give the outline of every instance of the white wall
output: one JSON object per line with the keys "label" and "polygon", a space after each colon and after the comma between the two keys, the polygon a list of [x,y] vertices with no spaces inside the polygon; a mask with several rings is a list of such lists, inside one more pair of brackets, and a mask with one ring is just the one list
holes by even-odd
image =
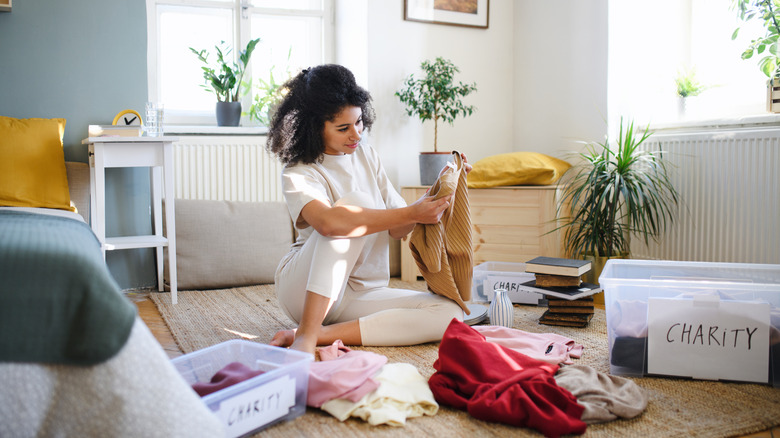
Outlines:
{"label": "white wall", "polygon": [[419,184],[418,152],[433,150],[433,123],[406,116],[403,106],[394,95],[409,74],[420,75],[419,64],[424,60],[441,56],[451,60],[462,70],[456,79],[466,83],[476,82],[478,91],[467,97],[465,102],[478,108],[471,117],[457,119],[454,126],[439,124],[439,150],[458,150],[466,154],[470,162],[492,155],[514,151],[536,151],[566,159],[569,151],[580,149],[579,141],[602,140],[607,131],[607,0],[492,0],[490,4],[489,27],[485,29],[413,22],[403,20],[403,0],[391,0],[364,2],[360,0],[336,0],[336,29],[339,34],[335,61],[351,68],[361,84],[373,94],[377,120],[367,140],[378,150],[390,177],[397,187]]}
{"label": "white wall", "polygon": [[403,0],[368,2],[368,87],[374,97],[377,119],[370,141],[378,150],[392,180],[399,186],[419,184],[418,153],[422,151],[433,151],[433,121],[422,124],[418,119],[407,116],[402,105],[394,95],[409,74],[420,75],[419,66],[422,61],[440,56],[451,60],[461,71],[455,78],[465,83],[476,82],[478,91],[465,99],[465,103],[475,105],[478,109],[471,117],[456,119],[454,126],[440,123],[438,141],[439,151],[458,150],[466,154],[468,159],[473,162],[486,156],[511,150],[513,93],[512,32],[512,19],[513,1],[493,0],[490,5],[489,28],[485,29],[403,21]]}
{"label": "white wall", "polygon": [[602,141],[607,131],[607,0],[534,0],[515,2],[514,15],[514,69],[515,73],[514,116],[514,149],[536,151],[567,159],[569,151],[581,148],[577,141]]}

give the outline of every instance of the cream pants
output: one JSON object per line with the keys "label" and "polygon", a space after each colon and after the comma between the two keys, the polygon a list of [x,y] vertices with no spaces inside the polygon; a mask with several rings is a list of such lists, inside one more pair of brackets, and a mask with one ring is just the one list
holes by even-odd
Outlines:
{"label": "cream pants", "polygon": [[[292,320],[300,323],[306,292],[310,291],[329,298],[331,306],[323,321],[323,325],[358,320],[363,346],[400,346],[439,341],[452,318],[463,319],[463,311],[454,301],[431,293],[385,287],[380,287],[364,290],[353,290],[348,283],[349,276],[364,249],[368,236],[353,238],[331,238],[323,236],[315,231],[299,250],[296,255],[278,270],[276,277],[276,291],[281,307]],[[350,193],[335,203],[335,205],[372,205],[361,193]]]}

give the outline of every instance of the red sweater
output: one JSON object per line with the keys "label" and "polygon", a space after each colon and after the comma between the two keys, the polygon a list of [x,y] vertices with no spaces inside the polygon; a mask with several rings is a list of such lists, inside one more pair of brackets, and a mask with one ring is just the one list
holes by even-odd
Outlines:
{"label": "red sweater", "polygon": [[553,377],[559,367],[527,356],[520,353],[486,341],[483,335],[460,321],[453,319],[445,332],[439,348],[439,357],[434,364],[436,371],[429,380],[429,385],[438,403],[469,412],[473,417],[483,420],[533,428],[550,437],[556,437],[567,434],[583,434],[587,426],[580,419],[584,409],[570,392],[558,386]]}

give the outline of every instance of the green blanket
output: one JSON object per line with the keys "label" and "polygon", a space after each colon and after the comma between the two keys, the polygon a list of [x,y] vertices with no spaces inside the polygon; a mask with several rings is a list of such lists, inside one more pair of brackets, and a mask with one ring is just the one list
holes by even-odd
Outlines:
{"label": "green blanket", "polygon": [[126,342],[135,319],[136,307],[125,297],[106,267],[97,239],[87,224],[68,218],[14,211],[0,211],[0,362],[34,362],[85,365],[100,363],[115,355]]}

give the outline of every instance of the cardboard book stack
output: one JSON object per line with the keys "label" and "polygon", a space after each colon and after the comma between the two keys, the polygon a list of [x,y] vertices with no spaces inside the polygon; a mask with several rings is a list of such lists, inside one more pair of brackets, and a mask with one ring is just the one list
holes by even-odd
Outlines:
{"label": "cardboard book stack", "polygon": [[581,282],[581,276],[591,270],[591,262],[583,260],[546,257],[538,257],[526,263],[526,271],[535,274],[535,280],[525,283],[524,286],[544,294],[548,301],[548,310],[540,317],[539,322],[546,325],[577,327],[581,328],[587,326],[594,313],[594,305],[593,294],[601,292],[601,288],[597,285]]}

